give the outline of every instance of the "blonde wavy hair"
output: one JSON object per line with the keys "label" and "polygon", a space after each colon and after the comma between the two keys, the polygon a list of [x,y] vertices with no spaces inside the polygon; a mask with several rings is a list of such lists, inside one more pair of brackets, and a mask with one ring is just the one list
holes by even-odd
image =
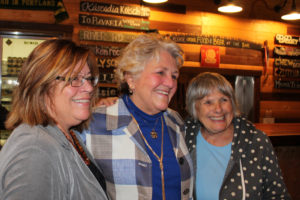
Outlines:
{"label": "blonde wavy hair", "polygon": [[117,67],[115,73],[116,80],[120,89],[121,93],[129,94],[129,88],[127,83],[125,79],[125,74],[130,73],[133,77],[137,78],[139,74],[143,71],[148,61],[155,59],[159,62],[160,56],[160,51],[167,51],[176,61],[177,67],[180,68],[183,63],[183,52],[180,46],[171,40],[167,38],[165,38],[158,34],[152,33],[148,34],[144,34],[139,36],[135,39],[128,45],[122,50],[121,55],[117,60]]}

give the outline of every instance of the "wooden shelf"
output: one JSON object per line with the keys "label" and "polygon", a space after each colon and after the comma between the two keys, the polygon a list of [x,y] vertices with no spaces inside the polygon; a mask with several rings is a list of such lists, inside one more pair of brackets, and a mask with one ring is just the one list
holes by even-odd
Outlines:
{"label": "wooden shelf", "polygon": [[255,125],[257,129],[264,131],[268,136],[291,136],[300,135],[300,123],[274,123],[270,124],[256,123]]}

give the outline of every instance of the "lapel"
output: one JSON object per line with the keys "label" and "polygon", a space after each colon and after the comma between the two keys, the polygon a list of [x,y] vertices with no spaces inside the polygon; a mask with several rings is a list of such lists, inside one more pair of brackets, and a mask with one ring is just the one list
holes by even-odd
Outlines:
{"label": "lapel", "polygon": [[117,130],[127,135],[132,142],[145,154],[148,155],[147,150],[137,125],[133,119],[122,98],[119,98],[115,104],[111,106],[107,107],[106,114],[106,124],[107,130],[111,130],[112,131]]}
{"label": "lapel", "polygon": [[[143,153],[147,154],[147,150],[137,125],[133,119],[122,98],[119,98],[115,105],[107,107],[106,114],[106,124],[107,130],[120,130],[128,136]],[[180,137],[183,137],[179,133],[185,130],[181,130],[181,127],[183,127],[183,121],[178,118],[180,117],[172,113],[172,110],[168,109],[163,114],[167,129],[173,148],[176,157],[178,153]]]}
{"label": "lapel", "polygon": [[164,117],[170,139],[173,147],[173,151],[174,151],[176,157],[178,157],[178,151],[180,148],[180,141],[184,141],[184,138],[180,138],[183,137],[180,133],[184,131],[183,126],[184,128],[184,124],[179,115],[175,114],[175,112],[170,109],[167,109],[164,113]]}

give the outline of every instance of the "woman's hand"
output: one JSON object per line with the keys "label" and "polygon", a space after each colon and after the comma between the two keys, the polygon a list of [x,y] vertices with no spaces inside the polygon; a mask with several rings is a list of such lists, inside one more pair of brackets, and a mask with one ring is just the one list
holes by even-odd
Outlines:
{"label": "woman's hand", "polygon": [[96,103],[95,107],[98,107],[103,105],[108,106],[115,104],[117,99],[119,98],[117,97],[109,97],[105,98],[100,98],[98,102]]}

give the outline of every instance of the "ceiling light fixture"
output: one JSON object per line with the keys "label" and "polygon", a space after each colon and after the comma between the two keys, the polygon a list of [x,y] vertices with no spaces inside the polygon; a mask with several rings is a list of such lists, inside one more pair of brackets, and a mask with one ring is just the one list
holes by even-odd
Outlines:
{"label": "ceiling light fixture", "polygon": [[299,20],[300,18],[300,14],[298,11],[297,13],[295,0],[293,0],[292,3],[292,5],[291,12],[282,16],[281,15],[281,19],[286,20]]}
{"label": "ceiling light fixture", "polygon": [[160,3],[164,3],[168,1],[169,0],[143,0],[144,2],[149,3],[154,3],[155,4]]}
{"label": "ceiling light fixture", "polygon": [[228,3],[221,5],[218,9],[219,12],[228,13],[235,13],[240,12],[244,9],[242,7],[236,4],[232,3],[232,0],[228,0]]}

